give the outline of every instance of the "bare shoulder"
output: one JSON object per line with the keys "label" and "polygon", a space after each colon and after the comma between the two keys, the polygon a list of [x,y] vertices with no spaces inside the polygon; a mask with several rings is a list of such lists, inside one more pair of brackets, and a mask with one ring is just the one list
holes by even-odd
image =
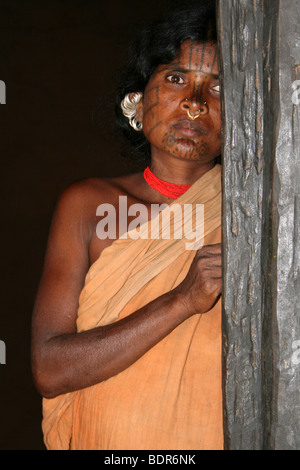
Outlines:
{"label": "bare shoulder", "polygon": [[75,210],[94,208],[103,203],[115,204],[120,195],[126,195],[133,198],[138,197],[137,186],[141,179],[141,173],[136,173],[123,176],[104,178],[94,177],[86,178],[71,184],[61,193],[59,200],[60,204],[70,206]]}
{"label": "bare shoulder", "polygon": [[53,219],[52,232],[58,233],[66,239],[70,245],[71,238],[74,246],[81,246],[83,250],[87,250],[91,263],[97,258],[103,249],[111,244],[113,240],[107,239],[102,240],[97,237],[96,227],[99,222],[99,217],[97,214],[97,208],[103,204],[109,204],[115,207],[117,213],[119,206],[119,197],[123,195],[127,196],[130,203],[136,202],[139,189],[139,182],[141,177],[136,174],[112,178],[86,178],[73,183],[65,189],[59,197],[57,207]]}

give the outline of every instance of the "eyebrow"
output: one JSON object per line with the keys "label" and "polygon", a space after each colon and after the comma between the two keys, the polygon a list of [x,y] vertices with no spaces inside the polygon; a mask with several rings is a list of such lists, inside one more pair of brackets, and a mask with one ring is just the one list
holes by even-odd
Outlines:
{"label": "eyebrow", "polygon": [[203,70],[195,69],[187,69],[178,65],[179,64],[167,64],[162,66],[161,71],[167,70],[175,72],[184,73],[186,74],[190,72],[197,72],[202,73],[205,75],[212,77],[216,79],[219,79],[219,74],[217,74],[201,71]]}

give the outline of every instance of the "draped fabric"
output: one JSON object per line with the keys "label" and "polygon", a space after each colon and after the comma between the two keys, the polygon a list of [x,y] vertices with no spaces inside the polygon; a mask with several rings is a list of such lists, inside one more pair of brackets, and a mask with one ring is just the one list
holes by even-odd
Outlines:
{"label": "draped fabric", "polygon": [[[45,444],[48,449],[161,450],[200,449],[218,450],[223,448],[221,372],[221,304],[219,300],[212,310],[204,314],[197,314],[186,320],[127,369],[105,381],[90,387],[53,398],[43,400],[43,429]],[[85,284],[80,296],[77,323],[78,332],[109,324],[127,316],[177,286],[186,276],[199,244],[195,244],[192,250],[190,244],[195,227],[197,205],[204,204],[204,245],[221,242],[221,168],[217,165],[200,178],[188,191],[157,216],[156,222],[161,220],[163,212],[170,210],[175,203],[183,207],[191,203],[193,211],[186,214],[191,220],[183,219],[187,228],[183,237],[176,236],[176,227],[169,239],[162,239],[161,223],[157,225],[159,238],[143,238],[143,234],[149,234],[151,220],[140,228],[140,237],[134,240],[130,232],[105,249],[87,273]]]}

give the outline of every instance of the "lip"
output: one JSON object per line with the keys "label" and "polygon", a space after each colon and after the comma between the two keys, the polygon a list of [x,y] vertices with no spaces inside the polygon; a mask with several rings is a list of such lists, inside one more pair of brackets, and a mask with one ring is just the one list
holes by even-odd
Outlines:
{"label": "lip", "polygon": [[200,121],[191,121],[187,119],[183,119],[178,121],[173,126],[173,128],[180,132],[182,134],[186,136],[204,135],[208,134],[205,128],[201,125]]}

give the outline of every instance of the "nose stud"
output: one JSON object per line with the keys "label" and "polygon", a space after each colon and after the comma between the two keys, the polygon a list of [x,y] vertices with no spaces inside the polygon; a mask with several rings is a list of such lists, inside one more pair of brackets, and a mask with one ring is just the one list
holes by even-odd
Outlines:
{"label": "nose stud", "polygon": [[[185,103],[183,106],[183,108],[187,109],[187,114],[190,119],[194,120],[198,118],[204,110],[204,108],[202,107],[199,109],[195,110],[195,113],[191,114],[191,109],[190,105],[189,105]],[[204,105],[208,104],[207,103],[206,101],[200,102]],[[189,100],[191,99],[187,98],[183,101],[191,101]]]}

